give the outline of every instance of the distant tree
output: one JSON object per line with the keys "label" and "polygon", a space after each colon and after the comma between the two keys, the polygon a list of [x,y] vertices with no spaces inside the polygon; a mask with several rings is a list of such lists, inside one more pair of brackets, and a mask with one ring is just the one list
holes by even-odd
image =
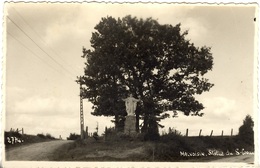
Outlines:
{"label": "distant tree", "polygon": [[70,133],[69,137],[67,137],[67,140],[77,140],[81,138],[81,136],[75,133]]}
{"label": "distant tree", "polygon": [[83,76],[79,79],[84,88],[82,95],[90,101],[93,105],[93,115],[115,116],[115,123],[116,129],[123,124],[126,114],[123,99],[131,92],[135,98],[140,97],[143,102],[138,104],[136,112],[136,128],[139,129],[139,118],[143,119],[142,131],[147,132],[150,126],[155,129],[157,129],[159,121],[169,116],[165,114],[161,115],[166,104],[169,110],[180,111],[187,115],[191,113],[194,115],[199,115],[199,111],[203,109],[203,105],[196,100],[194,96],[210,89],[213,85],[203,76],[213,67],[213,58],[209,47],[194,47],[196,46],[184,37],[189,33],[187,31],[181,32],[181,23],[174,26],[167,24],[159,24],[158,21],[151,18],[144,19],[128,16],[116,19],[109,16],[102,19],[95,27],[95,32],[92,33],[91,44],[92,49],[87,49],[83,48],[83,57],[86,58],[86,65]]}
{"label": "distant tree", "polygon": [[238,135],[240,139],[249,144],[253,145],[254,143],[254,133],[253,126],[254,128],[254,123],[251,116],[249,115],[247,115],[244,120],[242,127],[241,125],[239,129],[239,133]]}

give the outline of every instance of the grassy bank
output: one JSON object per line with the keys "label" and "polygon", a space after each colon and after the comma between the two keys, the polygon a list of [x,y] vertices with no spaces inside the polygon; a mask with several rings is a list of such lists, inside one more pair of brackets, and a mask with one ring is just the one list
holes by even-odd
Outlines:
{"label": "grassy bank", "polygon": [[156,141],[143,141],[139,138],[133,139],[133,138],[117,136],[109,139],[104,140],[103,137],[96,141],[93,137],[85,140],[77,140],[70,144],[63,146],[56,151],[54,155],[55,156],[54,160],[57,161],[157,161],[170,161],[168,162],[177,161],[206,161],[223,157],[231,157],[236,155],[244,149],[244,151],[254,151],[254,146],[244,143],[235,136],[231,137],[185,137],[173,134],[169,134],[160,137],[160,140]]}
{"label": "grassy bank", "polygon": [[133,141],[126,140],[116,141],[111,141],[97,140],[97,141],[93,138],[89,138],[85,140],[77,140],[73,143],[67,144],[63,146],[56,151],[54,155],[54,161],[140,161],[140,160],[144,161],[148,161],[152,158],[146,154],[149,154],[145,150],[151,146],[151,142]]}
{"label": "grassy bank", "polygon": [[44,135],[44,134],[31,135],[25,134],[21,134],[17,132],[4,132],[4,138],[5,148],[8,149],[17,147],[34,143],[43,142],[53,140],[55,140],[56,139],[49,134]]}
{"label": "grassy bank", "polygon": [[[242,153],[248,151],[253,152],[254,150],[254,145],[247,144],[240,140],[237,136],[215,137],[204,136],[198,137],[189,137],[177,136],[173,134],[167,134],[169,135],[162,136],[159,142],[155,143],[154,152],[153,150],[155,161],[180,161],[191,160],[195,159],[206,160],[218,157],[229,157],[244,154]],[[152,153],[152,151],[149,152]]]}

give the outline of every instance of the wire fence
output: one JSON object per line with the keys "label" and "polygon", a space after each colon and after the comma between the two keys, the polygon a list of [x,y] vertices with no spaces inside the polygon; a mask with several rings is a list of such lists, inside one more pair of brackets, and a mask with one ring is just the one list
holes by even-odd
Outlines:
{"label": "wire fence", "polygon": [[203,131],[203,129],[196,130],[192,129],[188,129],[188,128],[185,130],[179,131],[173,128],[169,127],[169,130],[167,131],[163,130],[161,134],[164,135],[170,133],[176,134],[188,137],[192,137],[209,136],[233,136],[235,135],[234,132],[233,128],[229,129],[231,130],[224,129],[226,130],[220,130],[214,131],[216,130],[210,130],[209,132],[209,129]]}

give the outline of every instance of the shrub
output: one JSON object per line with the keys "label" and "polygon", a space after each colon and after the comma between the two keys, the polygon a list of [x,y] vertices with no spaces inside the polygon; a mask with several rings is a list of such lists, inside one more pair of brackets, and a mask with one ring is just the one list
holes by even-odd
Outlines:
{"label": "shrub", "polygon": [[[175,161],[180,159],[180,151],[193,151],[185,137],[173,134],[168,134],[161,137],[159,142],[155,144],[154,151],[155,160],[166,161]],[[151,150],[150,152],[152,152]]]}
{"label": "shrub", "polygon": [[240,141],[244,142],[249,145],[254,145],[254,131],[253,129],[254,123],[251,116],[249,115],[247,115],[243,122],[243,124],[241,127],[240,125],[238,137]]}
{"label": "shrub", "polygon": [[77,140],[81,138],[81,136],[75,133],[70,133],[70,136],[68,138],[67,136],[67,140]]}
{"label": "shrub", "polygon": [[93,138],[97,141],[99,138],[98,133],[96,132],[93,133]]}
{"label": "shrub", "polygon": [[46,139],[45,135],[41,133],[42,134],[37,134],[37,136],[43,139]]}
{"label": "shrub", "polygon": [[54,139],[56,138],[51,135],[52,134],[47,133],[45,137],[48,139]]}

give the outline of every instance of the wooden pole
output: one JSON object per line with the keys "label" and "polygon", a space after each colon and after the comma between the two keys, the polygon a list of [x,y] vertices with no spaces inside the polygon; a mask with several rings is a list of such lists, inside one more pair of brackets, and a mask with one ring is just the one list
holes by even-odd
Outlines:
{"label": "wooden pole", "polygon": [[83,93],[82,82],[81,84],[82,80],[80,76],[78,80],[75,81],[79,84],[80,84],[80,96],[79,94],[80,98],[80,131],[81,139],[84,139],[85,138],[84,125],[84,120],[83,105],[83,100],[84,98]]}
{"label": "wooden pole", "polygon": [[212,136],[213,132],[213,131],[212,129],[210,136]]}
{"label": "wooden pole", "polygon": [[231,136],[233,136],[233,127],[231,130]]}
{"label": "wooden pole", "polygon": [[188,129],[186,129],[186,135],[188,138]]}
{"label": "wooden pole", "polygon": [[223,138],[223,129],[221,135]]}
{"label": "wooden pole", "polygon": [[200,129],[199,136],[200,138],[201,135],[202,129]]}
{"label": "wooden pole", "polygon": [[88,126],[86,126],[86,139],[88,136]]}

